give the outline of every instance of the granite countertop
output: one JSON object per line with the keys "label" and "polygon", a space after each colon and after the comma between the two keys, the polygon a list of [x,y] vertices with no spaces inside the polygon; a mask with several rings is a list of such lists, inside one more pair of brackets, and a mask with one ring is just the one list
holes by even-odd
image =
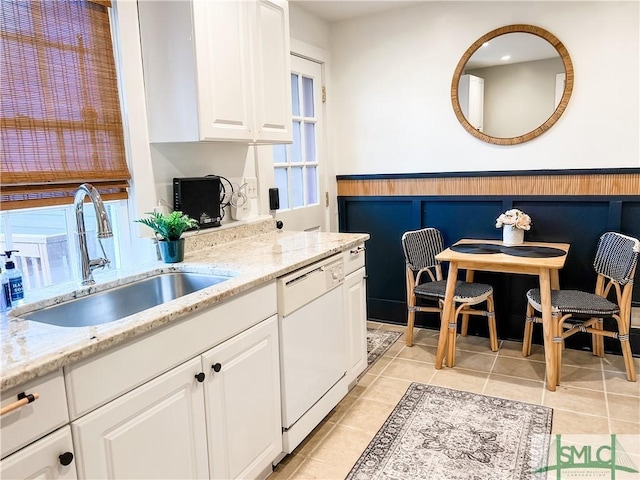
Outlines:
{"label": "granite countertop", "polygon": [[[188,242],[185,261],[177,264],[153,263],[137,269],[106,275],[90,287],[66,286],[58,287],[58,291],[28,304],[15,308],[1,319],[1,333],[0,392],[80,360],[152,330],[180,319],[189,314],[214,305],[232,296],[248,290],[316,261],[348,249],[368,240],[369,234],[324,233],[320,232],[291,232],[274,230],[212,246],[194,241]],[[21,319],[20,315],[36,309],[62,302],[159,273],[175,271],[213,273],[234,276],[228,280],[111,323],[86,327],[60,327]]]}

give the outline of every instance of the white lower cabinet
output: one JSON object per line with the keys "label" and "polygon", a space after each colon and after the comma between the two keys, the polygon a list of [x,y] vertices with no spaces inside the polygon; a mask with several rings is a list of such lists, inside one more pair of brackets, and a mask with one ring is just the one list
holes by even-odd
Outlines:
{"label": "white lower cabinet", "polygon": [[364,371],[367,365],[367,341],[366,337],[367,331],[366,322],[367,318],[366,305],[366,281],[365,268],[363,267],[347,275],[344,282],[345,313],[347,344],[347,369],[346,376],[350,384],[356,380],[358,376]]}
{"label": "white lower cabinet", "polygon": [[36,478],[44,480],[65,479],[77,479],[71,432],[69,426],[65,426],[56,431],[0,461],[0,477],[4,480],[32,479]]}
{"label": "white lower cabinet", "polygon": [[278,333],[277,315],[257,325],[203,354],[202,359],[202,369],[207,375],[205,382],[205,393],[209,446],[209,460],[211,477],[217,479],[258,478],[270,473],[272,462],[282,451]]}
{"label": "white lower cabinet", "polygon": [[71,423],[76,449],[78,474],[80,478],[93,479],[109,478],[114,479],[134,478],[139,479],[204,479],[209,478],[203,386],[196,376],[202,373],[200,358],[196,357],[79,419]]}
{"label": "white lower cabinet", "polygon": [[76,447],[78,474],[80,478],[190,479],[211,478],[222,479],[263,477],[270,472],[272,463],[282,451],[280,405],[280,386],[277,319],[275,315],[266,320],[71,423]]}

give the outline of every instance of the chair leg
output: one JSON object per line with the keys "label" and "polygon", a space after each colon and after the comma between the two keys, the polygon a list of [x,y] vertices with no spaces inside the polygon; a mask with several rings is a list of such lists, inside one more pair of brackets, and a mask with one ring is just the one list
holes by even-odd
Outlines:
{"label": "chair leg", "polygon": [[[595,344],[597,347],[596,351],[596,355],[600,357],[604,357],[604,336],[600,335],[595,335]],[[603,324],[603,319],[599,318],[596,323],[596,327],[599,331],[604,329]]]}
{"label": "chair leg", "polygon": [[461,331],[461,335],[462,337],[466,337],[468,332],[469,316],[469,314],[465,314],[463,310],[467,310],[470,308],[467,304],[462,311]]}
{"label": "chair leg", "polygon": [[527,303],[525,326],[523,337],[522,356],[526,357],[531,355],[532,339],[533,328],[534,320],[533,320],[535,312],[531,304]]}
{"label": "chair leg", "polygon": [[[406,345],[411,347],[413,343],[413,332],[414,328],[415,314],[414,305],[410,305],[408,308],[407,324],[406,337]],[[413,302],[409,302],[415,304],[415,298]]]}
{"label": "chair leg", "polygon": [[490,343],[490,349],[494,352],[498,350],[498,343],[495,316],[493,296],[491,294],[487,299],[487,307],[488,323]]}
{"label": "chair leg", "polygon": [[632,382],[636,381],[635,367],[634,366],[632,353],[629,340],[621,341],[621,347],[624,359],[626,372],[628,381]]}
{"label": "chair leg", "polygon": [[622,318],[616,316],[615,318],[618,324],[618,329],[622,352],[628,381],[632,382],[636,381],[635,367],[634,366],[632,353],[629,340],[629,330],[630,318]]}

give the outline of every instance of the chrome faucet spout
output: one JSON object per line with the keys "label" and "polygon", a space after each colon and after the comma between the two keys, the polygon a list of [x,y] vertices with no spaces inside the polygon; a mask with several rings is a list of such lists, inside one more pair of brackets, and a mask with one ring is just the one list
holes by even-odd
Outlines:
{"label": "chrome faucet spout", "polygon": [[79,186],[75,194],[74,203],[77,227],[78,241],[82,278],[81,285],[91,285],[95,283],[92,272],[95,268],[102,268],[108,265],[110,262],[100,243],[104,258],[90,259],[87,244],[83,209],[85,196],[88,196],[93,204],[96,214],[98,231],[97,235],[98,239],[113,237],[111,223],[101,197],[98,191],[91,184],[85,183]]}

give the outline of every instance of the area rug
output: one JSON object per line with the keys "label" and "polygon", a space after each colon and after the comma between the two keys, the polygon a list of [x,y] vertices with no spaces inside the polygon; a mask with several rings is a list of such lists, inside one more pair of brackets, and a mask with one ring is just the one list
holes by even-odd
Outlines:
{"label": "area rug", "polygon": [[367,328],[367,360],[368,366],[370,366],[389,349],[402,333],[399,332]]}
{"label": "area rug", "polygon": [[543,479],[545,474],[531,473],[547,464],[552,414],[552,408],[412,382],[405,394],[349,473],[347,480],[368,480],[377,479],[396,480],[413,479],[436,480],[454,479],[460,480]]}

